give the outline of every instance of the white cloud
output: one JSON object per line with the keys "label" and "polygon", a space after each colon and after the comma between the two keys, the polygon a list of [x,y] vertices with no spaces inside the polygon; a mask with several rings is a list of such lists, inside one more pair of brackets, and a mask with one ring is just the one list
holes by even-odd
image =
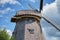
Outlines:
{"label": "white cloud", "polygon": [[47,37],[47,40],[56,40],[60,40],[58,37],[50,37],[50,39]]}
{"label": "white cloud", "polygon": [[37,1],[35,0],[28,0],[34,3]]}
{"label": "white cloud", "polygon": [[5,3],[13,4],[17,4],[21,5],[20,2],[19,2],[16,0],[0,0],[0,4],[7,4]]}
{"label": "white cloud", "polygon": [[56,0],[57,4],[60,5],[60,0]]}
{"label": "white cloud", "polygon": [[10,36],[11,38],[12,34],[12,31],[8,29],[6,30],[7,32]]}
{"label": "white cloud", "polygon": [[9,11],[16,11],[14,9],[8,8],[3,9],[5,10],[0,10],[0,14],[4,14]]}
{"label": "white cloud", "polygon": [[[58,6],[57,6],[57,2],[55,1],[54,3],[48,4],[45,6],[44,6],[42,14],[43,16],[48,18],[49,16],[50,19],[54,19],[51,21],[54,21],[59,24],[60,24],[60,23],[57,22],[60,20],[59,16],[60,18],[60,13],[59,15],[60,12],[58,10],[60,10],[60,9],[58,9],[58,7],[60,8],[60,6]],[[56,20],[57,19],[59,20]]]}
{"label": "white cloud", "polygon": [[[59,15],[60,11],[60,0],[54,0],[56,1],[50,4],[46,4],[43,8],[42,14],[45,18],[47,16],[54,21],[59,25],[60,23],[59,24],[60,18],[60,13]],[[60,40],[60,32],[54,29],[55,28],[47,24],[46,23],[44,27],[46,32],[46,38],[47,36],[46,40]],[[43,23],[42,26],[44,25]],[[46,26],[46,27],[45,28],[45,26]],[[48,27],[47,28],[47,26],[48,26]]]}
{"label": "white cloud", "polygon": [[[58,11],[57,11],[57,7],[55,2],[51,4],[46,4],[46,6],[44,6],[43,11],[44,14],[47,14],[50,15],[50,14],[54,14],[55,13],[56,14]],[[48,12],[50,12],[48,13]],[[49,13],[51,13],[49,14]],[[55,12],[54,12],[55,11]],[[53,13],[52,13],[53,12]]]}
{"label": "white cloud", "polygon": [[59,11],[60,7],[60,0],[56,0],[56,2],[58,7],[59,15],[60,13],[60,9]]}

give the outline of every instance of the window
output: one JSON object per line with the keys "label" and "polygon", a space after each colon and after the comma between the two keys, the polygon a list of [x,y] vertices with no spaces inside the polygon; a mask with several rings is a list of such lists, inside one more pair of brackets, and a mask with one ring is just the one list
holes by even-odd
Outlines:
{"label": "window", "polygon": [[29,34],[34,34],[34,29],[29,29],[27,30],[31,33]]}

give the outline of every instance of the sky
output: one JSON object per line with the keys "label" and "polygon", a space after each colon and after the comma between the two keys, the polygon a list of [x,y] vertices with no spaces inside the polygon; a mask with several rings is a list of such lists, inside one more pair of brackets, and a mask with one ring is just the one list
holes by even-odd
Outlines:
{"label": "sky", "polygon": [[[11,21],[11,17],[15,15],[17,11],[24,10],[33,10],[27,5],[30,4],[32,5],[34,9],[39,9],[39,0],[0,0],[0,27],[6,28],[7,32],[12,35],[12,33],[14,29],[16,24],[12,22]],[[46,17],[48,19],[53,20],[51,21],[57,23],[55,24],[60,26],[60,0],[44,0],[43,6],[43,10],[41,14],[42,14],[42,16]],[[47,40],[59,40],[60,38],[60,32],[53,27],[53,26],[48,23],[42,18],[40,23],[42,27],[43,32],[46,39]],[[58,28],[60,28],[60,27],[57,26]]]}

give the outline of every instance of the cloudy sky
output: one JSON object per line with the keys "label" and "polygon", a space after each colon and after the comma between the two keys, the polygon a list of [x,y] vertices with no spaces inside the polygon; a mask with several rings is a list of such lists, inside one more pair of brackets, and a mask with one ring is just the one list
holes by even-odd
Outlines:
{"label": "cloudy sky", "polygon": [[[17,11],[22,10],[30,10],[31,8],[27,5],[30,4],[34,7],[32,8],[39,9],[39,0],[0,0],[0,27],[6,28],[8,33],[11,34],[13,31],[15,27],[15,23],[13,23],[10,21],[12,16],[16,14]],[[47,18],[48,20],[49,18],[51,22],[52,19],[52,22],[56,24],[59,29],[60,27],[59,28],[60,24],[60,0],[44,0],[43,8],[42,15],[43,16]],[[40,23],[42,27],[44,35],[46,39],[47,40],[59,40],[60,38],[60,32],[53,27],[53,26],[48,23],[42,18]]]}

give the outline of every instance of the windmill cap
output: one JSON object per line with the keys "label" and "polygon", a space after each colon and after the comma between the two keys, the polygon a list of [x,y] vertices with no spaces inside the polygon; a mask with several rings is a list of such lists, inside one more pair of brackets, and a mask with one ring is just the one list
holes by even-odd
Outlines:
{"label": "windmill cap", "polygon": [[18,20],[19,18],[19,20],[23,18],[34,18],[38,20],[40,20],[41,16],[41,14],[40,13],[33,10],[20,10],[22,11],[18,11],[15,16],[14,15],[11,19],[11,22],[16,22],[16,20]]}

